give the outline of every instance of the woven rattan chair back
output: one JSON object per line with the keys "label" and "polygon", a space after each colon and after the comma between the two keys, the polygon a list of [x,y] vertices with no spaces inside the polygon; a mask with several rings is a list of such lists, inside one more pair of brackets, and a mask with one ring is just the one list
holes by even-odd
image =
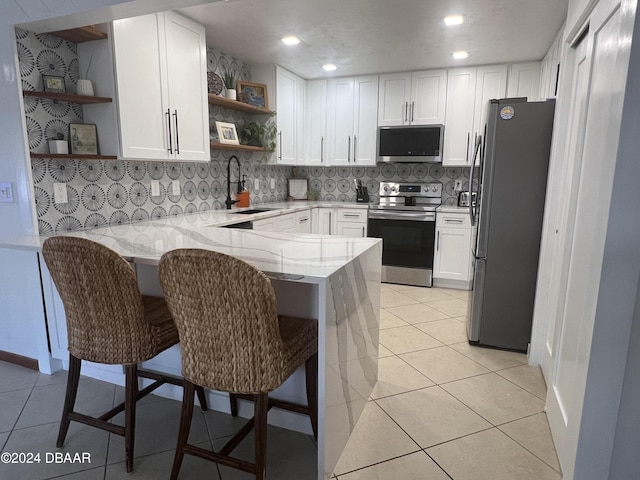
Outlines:
{"label": "woven rattan chair back", "polygon": [[285,369],[287,355],[280,335],[275,294],[269,279],[260,271],[242,260],[217,252],[193,249],[182,249],[169,252],[162,257],[159,269],[160,282],[168,305],[178,329],[182,353],[182,373],[185,378],[194,383],[208,388],[235,393],[257,393],[270,391],[282,384],[290,372]]}
{"label": "woven rattan chair back", "polygon": [[70,353],[77,358],[105,364],[133,364],[150,358],[158,354],[157,338],[152,335],[151,326],[145,318],[141,295],[133,269],[119,254],[100,244],[83,238],[60,236],[49,238],[44,242],[42,252],[65,309],[68,333],[68,348]]}

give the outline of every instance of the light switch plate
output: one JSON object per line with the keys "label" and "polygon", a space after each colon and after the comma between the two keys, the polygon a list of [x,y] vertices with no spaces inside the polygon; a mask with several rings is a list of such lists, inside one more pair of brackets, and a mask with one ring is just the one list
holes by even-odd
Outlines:
{"label": "light switch plate", "polygon": [[151,183],[151,196],[156,197],[160,195],[160,185],[158,180],[152,180]]}
{"label": "light switch plate", "polygon": [[462,180],[455,180],[455,185],[454,190],[455,192],[459,192],[462,191],[463,185],[463,184]]}
{"label": "light switch plate", "polygon": [[176,196],[180,195],[180,184],[179,180],[173,180],[172,183],[172,195]]}
{"label": "light switch plate", "polygon": [[260,184],[259,179],[254,179],[254,191],[258,192],[260,188]]}
{"label": "light switch plate", "polygon": [[10,182],[2,182],[4,183],[0,183],[0,202],[4,202],[9,203],[13,202],[13,198],[12,185]]}
{"label": "light switch plate", "polygon": [[65,183],[53,183],[54,197],[54,202],[57,204],[63,204],[68,203],[67,188]]}

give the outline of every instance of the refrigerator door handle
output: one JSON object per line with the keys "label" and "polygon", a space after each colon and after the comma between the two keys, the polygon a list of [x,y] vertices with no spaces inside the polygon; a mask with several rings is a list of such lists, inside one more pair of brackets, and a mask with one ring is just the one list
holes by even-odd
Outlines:
{"label": "refrigerator door handle", "polygon": [[[479,186],[476,196],[476,201],[474,206],[473,197],[473,176],[475,165],[476,159],[478,156],[482,142],[482,136],[476,136],[473,156],[471,160],[470,172],[469,185],[469,210],[471,225],[475,227],[476,221],[476,209],[478,205],[480,200],[479,195]],[[480,179],[477,180],[480,182]]]}

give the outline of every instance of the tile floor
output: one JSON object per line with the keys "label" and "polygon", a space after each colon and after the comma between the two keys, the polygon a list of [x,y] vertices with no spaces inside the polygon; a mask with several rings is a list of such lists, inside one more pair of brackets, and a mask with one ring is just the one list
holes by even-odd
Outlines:
{"label": "tile floor", "polygon": [[[428,289],[395,285],[382,285],[379,381],[334,472],[337,480],[490,480],[534,480],[561,479],[560,470],[543,409],[546,388],[539,369],[527,365],[525,355],[468,346],[462,317],[466,310],[466,292],[437,288]],[[72,423],[63,452],[90,452],[91,464],[53,464],[44,462],[45,452],[56,452],[55,443],[67,375],[62,371],[51,377],[0,361],[0,452],[40,452],[44,461],[38,464],[20,465],[0,464],[0,479],[31,480],[58,478],[69,480],[159,479],[169,477],[179,419],[180,403],[151,395],[139,403],[134,473],[125,474],[123,441],[120,437]],[[312,437],[273,427],[269,432],[268,478],[275,480],[313,480],[315,446]],[[202,413],[196,408],[190,441],[207,446],[218,446],[244,422],[217,412]],[[104,411],[121,401],[124,389],[94,379],[82,378],[77,408],[88,413]],[[252,477],[187,455],[181,471],[180,479],[242,480]],[[250,437],[237,449],[240,456],[251,459]]]}

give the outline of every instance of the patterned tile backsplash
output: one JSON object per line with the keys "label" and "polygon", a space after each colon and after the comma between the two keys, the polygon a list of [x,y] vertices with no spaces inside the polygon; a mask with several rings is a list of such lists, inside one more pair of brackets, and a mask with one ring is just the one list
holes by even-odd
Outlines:
{"label": "patterned tile backsplash", "polygon": [[[233,152],[212,150],[210,163],[142,162],[138,161],[36,158],[31,160],[34,193],[40,234],[62,231],[75,230],[109,224],[120,224],[203,210],[225,208],[227,162]],[[266,165],[262,154],[242,152],[240,175],[247,175],[246,187],[251,191],[252,204],[281,201],[286,198],[287,177],[309,178],[310,189],[318,192],[319,200],[355,202],[354,178],[361,179],[368,187],[372,201],[377,201],[378,183],[385,180],[406,181],[439,181],[444,184],[443,203],[455,203],[454,180],[463,177],[463,169],[424,164],[389,164],[373,167],[290,167]],[[42,74],[64,77],[67,92],[74,93],[80,77],[76,44],[45,34],[36,34],[20,28],[15,28],[19,66],[24,90],[42,90]],[[79,105],[34,97],[24,97],[25,117],[29,147],[32,152],[48,153],[47,141],[62,133],[67,140],[69,123],[83,123],[83,110]],[[220,74],[226,69],[233,70],[241,80],[251,80],[250,67],[239,60],[212,49],[207,50],[208,71]],[[215,132],[214,119],[235,123],[239,131],[247,120],[244,114],[210,105],[210,125]],[[54,202],[53,183],[67,183],[68,202],[60,205]],[[160,196],[151,196],[151,180],[160,182]],[[238,166],[233,164],[231,178],[235,185],[238,177]],[[179,182],[180,194],[172,195],[174,182]],[[254,179],[259,181],[259,189],[254,188]],[[271,179],[275,179],[275,187],[271,188]]]}

